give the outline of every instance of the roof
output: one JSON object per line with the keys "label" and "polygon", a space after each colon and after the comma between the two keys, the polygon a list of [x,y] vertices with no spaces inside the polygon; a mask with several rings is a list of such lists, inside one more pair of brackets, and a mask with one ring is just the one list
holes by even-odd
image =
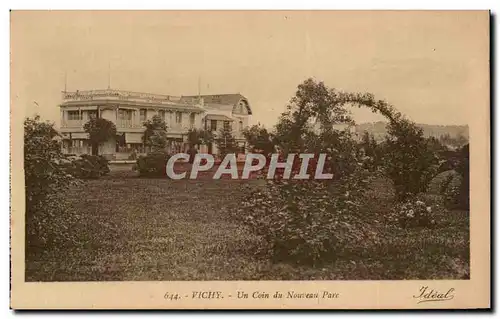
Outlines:
{"label": "roof", "polygon": [[236,105],[241,99],[246,99],[245,97],[240,94],[217,94],[213,95],[208,95],[184,96],[181,98],[196,98],[201,97],[203,98],[205,103],[222,104]]}
{"label": "roof", "polygon": [[206,95],[202,95],[182,96],[181,101],[191,100],[196,99],[199,97],[203,98],[204,103],[209,104],[215,104],[230,105],[235,106],[242,100],[245,100],[249,116],[252,112],[248,102],[248,99],[242,95],[238,93],[235,94],[222,94]]}
{"label": "roof", "polygon": [[229,121],[233,121],[233,119],[228,117],[224,115],[216,114],[208,114],[205,118],[208,120],[212,120]]}

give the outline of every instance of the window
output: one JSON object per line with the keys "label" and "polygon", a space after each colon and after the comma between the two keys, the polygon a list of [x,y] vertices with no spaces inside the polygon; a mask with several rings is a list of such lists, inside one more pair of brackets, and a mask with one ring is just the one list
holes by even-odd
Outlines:
{"label": "window", "polygon": [[142,122],[146,121],[146,116],[147,112],[146,114],[147,110],[145,109],[140,109],[140,121]]}
{"label": "window", "polygon": [[181,124],[182,122],[182,112],[176,112],[176,122],[177,124]]}
{"label": "window", "polygon": [[239,123],[239,131],[243,131],[243,121],[240,120]]}
{"label": "window", "polygon": [[97,118],[98,114],[97,111],[88,111],[88,117],[89,119],[93,119]]}
{"label": "window", "polygon": [[75,139],[71,140],[71,147],[74,148],[82,148],[86,146],[85,140],[79,139]]}
{"label": "window", "polygon": [[190,116],[190,124],[191,128],[193,128],[195,124],[195,113],[191,113]]}
{"label": "window", "polygon": [[165,110],[159,110],[158,114],[162,120],[165,120]]}
{"label": "window", "polygon": [[217,129],[217,121],[215,120],[211,120],[210,125],[210,127],[212,131],[216,131]]}
{"label": "window", "polygon": [[231,129],[230,122],[231,121],[224,121],[223,124],[224,125],[224,129],[227,129],[225,130]]}
{"label": "window", "polygon": [[221,102],[221,96],[219,95],[214,95],[212,96],[212,100],[211,102],[216,104],[220,104]]}
{"label": "window", "polygon": [[122,120],[131,120],[132,118],[132,112],[133,111],[129,110],[120,109],[118,115],[119,119]]}
{"label": "window", "polygon": [[79,111],[69,111],[67,112],[68,116],[68,120],[81,120],[81,115]]}

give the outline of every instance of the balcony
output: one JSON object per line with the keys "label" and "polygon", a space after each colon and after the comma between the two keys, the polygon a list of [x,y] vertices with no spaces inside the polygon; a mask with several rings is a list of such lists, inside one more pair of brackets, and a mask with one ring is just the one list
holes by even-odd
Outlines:
{"label": "balcony", "polygon": [[66,120],[61,122],[61,127],[66,128],[78,128],[83,127],[84,123],[83,120]]}
{"label": "balcony", "polygon": [[94,90],[70,92],[62,92],[62,97],[63,101],[87,101],[103,99],[112,100],[144,101],[162,104],[179,104],[192,105],[196,103],[188,99],[183,99],[182,96],[177,96],[139,92],[126,91],[110,89],[106,89],[104,90]]}
{"label": "balcony", "polygon": [[119,119],[116,124],[117,127],[122,128],[132,128],[133,126],[132,120],[129,120]]}
{"label": "balcony", "polygon": [[142,123],[143,122],[137,122],[133,120],[118,119],[118,120],[116,123],[116,124],[117,129],[143,129],[144,127]]}

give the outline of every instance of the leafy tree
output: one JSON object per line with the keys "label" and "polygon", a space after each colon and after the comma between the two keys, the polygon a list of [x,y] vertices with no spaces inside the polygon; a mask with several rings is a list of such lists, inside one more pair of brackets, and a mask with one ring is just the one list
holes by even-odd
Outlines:
{"label": "leafy tree", "polygon": [[84,129],[89,135],[89,139],[92,146],[92,155],[98,155],[99,146],[103,143],[116,136],[116,127],[114,123],[108,120],[101,118],[92,118],[84,125]]}
{"label": "leafy tree", "polygon": [[231,126],[226,124],[221,128],[215,140],[217,144],[219,151],[220,156],[223,158],[228,154],[237,152],[238,149],[234,136],[233,137]]}
{"label": "leafy tree", "polygon": [[462,183],[458,192],[457,196],[458,196],[457,200],[459,204],[462,209],[469,209],[469,204],[470,196],[469,198],[470,188],[470,179],[469,172],[470,174],[469,165],[469,144],[465,144],[459,151],[460,157],[459,165],[458,163],[456,170],[462,177]]}
{"label": "leafy tree", "polygon": [[417,193],[425,190],[428,183],[435,174],[438,166],[438,159],[436,155],[429,146],[428,141],[423,135],[423,130],[413,122],[407,119],[391,105],[385,101],[381,100],[376,100],[372,94],[368,93],[342,93],[342,102],[360,107],[366,107],[377,113],[381,114],[389,120],[387,127],[387,135],[384,144],[382,164],[384,172],[393,182],[395,186],[398,199],[402,200]]}
{"label": "leafy tree", "polygon": [[455,146],[460,148],[461,147],[465,146],[468,142],[468,140],[463,134],[459,134],[456,139]]}
{"label": "leafy tree", "polygon": [[448,133],[445,134],[440,136],[439,140],[442,144],[451,146],[455,148],[460,148],[464,146],[464,145],[468,143],[468,139],[462,134],[460,133],[455,137],[453,137]]}
{"label": "leafy tree", "polygon": [[188,141],[191,146],[200,145],[207,145],[212,142],[213,142],[214,138],[214,137],[211,131],[202,129],[190,129],[188,132],[187,137]]}
{"label": "leafy tree", "polygon": [[386,139],[384,154],[384,167],[386,175],[393,181],[398,199],[403,200],[418,193],[425,191],[428,184],[438,171],[439,158],[429,145],[429,141],[423,135],[423,130],[410,121],[405,119],[401,119],[397,122],[391,122],[388,126],[388,135]]}
{"label": "leafy tree", "polygon": [[159,115],[155,115],[151,120],[148,120],[143,123],[144,127],[146,128],[143,136],[143,140],[146,145],[151,147],[153,153],[158,152],[164,152],[167,145],[167,126],[165,122]]}
{"label": "leafy tree", "polygon": [[382,146],[377,143],[373,134],[371,134],[366,130],[363,135],[359,144],[360,148],[364,155],[364,166],[371,170],[376,170],[381,164],[381,159],[383,155],[381,151]]}
{"label": "leafy tree", "polygon": [[363,149],[366,156],[375,156],[375,153],[377,145],[374,135],[369,133],[368,131],[365,131],[361,139],[360,145]]}
{"label": "leafy tree", "polygon": [[344,99],[343,94],[327,87],[323,82],[316,82],[310,78],[299,85],[295,95],[290,101],[285,112],[282,114],[276,127],[275,142],[284,149],[286,153],[291,150],[296,150],[301,151],[305,150],[304,137],[313,127],[319,125],[320,129],[328,129],[332,124],[344,122],[352,122],[348,112],[344,107]]}
{"label": "leafy tree", "polygon": [[72,211],[66,207],[65,192],[71,184],[76,182],[72,176],[66,172],[62,163],[65,159],[61,149],[61,143],[56,139],[59,135],[55,129],[53,123],[41,122],[39,117],[27,118],[24,122],[24,160],[26,203],[26,255],[29,259],[35,254],[40,253],[56,242],[60,245],[70,241],[71,233],[67,230],[72,218]]}
{"label": "leafy tree", "polygon": [[260,125],[254,125],[248,128],[243,131],[243,135],[250,146],[253,152],[260,151],[266,158],[270,154],[274,152],[275,148],[272,135],[268,132],[266,128],[265,128]]}

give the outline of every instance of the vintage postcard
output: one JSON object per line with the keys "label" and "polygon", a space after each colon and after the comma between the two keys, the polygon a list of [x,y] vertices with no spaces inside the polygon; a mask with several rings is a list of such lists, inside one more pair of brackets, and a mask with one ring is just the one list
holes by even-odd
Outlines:
{"label": "vintage postcard", "polygon": [[11,308],[22,309],[467,309],[490,308],[490,118],[489,11],[11,11]]}

